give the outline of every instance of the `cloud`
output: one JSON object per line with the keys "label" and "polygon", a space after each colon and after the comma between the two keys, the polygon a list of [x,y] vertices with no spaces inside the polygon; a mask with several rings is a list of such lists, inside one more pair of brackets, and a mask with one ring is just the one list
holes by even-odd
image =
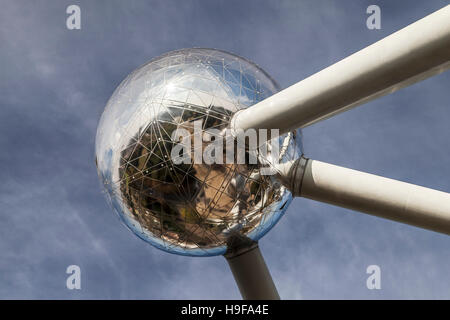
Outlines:
{"label": "cloud", "polygon": [[[356,51],[431,12],[446,5],[447,1],[407,2],[378,1],[382,11],[382,31],[372,31],[365,29],[365,10],[370,2],[301,1],[168,1],[80,1],[83,29],[71,32],[65,28],[65,9],[71,3],[63,1],[19,2],[10,0],[3,3],[0,13],[0,66],[0,148],[1,181],[0,193],[0,298],[86,298],[187,299],[240,298],[224,258],[190,258],[170,255],[153,248],[138,239],[122,226],[104,200],[96,175],[94,160],[94,139],[97,122],[109,96],[124,77],[135,68],[163,52],[184,47],[213,47],[227,50],[251,59],[272,75],[285,87]],[[395,298],[450,298],[448,267],[450,260],[448,253],[449,237],[304,199],[296,199],[281,222],[259,243],[283,298],[332,298],[390,299]],[[448,108],[450,76],[448,72],[303,130],[305,149],[309,157],[450,192],[449,112]],[[366,267],[371,264],[380,265],[382,274],[382,291],[370,291],[365,287]],[[82,272],[82,291],[70,291],[65,288],[66,268],[72,264],[80,265]]]}

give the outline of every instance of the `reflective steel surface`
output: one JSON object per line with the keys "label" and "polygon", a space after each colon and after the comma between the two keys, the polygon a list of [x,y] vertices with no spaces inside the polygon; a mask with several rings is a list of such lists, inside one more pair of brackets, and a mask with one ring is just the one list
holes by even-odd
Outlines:
{"label": "reflective steel surface", "polygon": [[[273,227],[283,214],[292,199],[291,194],[272,177],[260,174],[261,164],[252,165],[222,164],[174,164],[171,158],[171,150],[176,142],[171,139],[174,129],[183,128],[191,132],[196,120],[203,120],[203,131],[209,128],[226,129],[234,112],[250,106],[277,92],[277,84],[262,70],[254,64],[240,57],[222,51],[210,49],[185,49],[167,53],[138,68],[123,81],[109,100],[99,123],[96,139],[96,159],[99,176],[105,189],[108,200],[124,224],[140,238],[165,251],[184,255],[205,256],[224,254],[231,235],[238,234],[257,240]],[[298,158],[302,154],[300,130],[278,138],[280,142],[279,163]]]}

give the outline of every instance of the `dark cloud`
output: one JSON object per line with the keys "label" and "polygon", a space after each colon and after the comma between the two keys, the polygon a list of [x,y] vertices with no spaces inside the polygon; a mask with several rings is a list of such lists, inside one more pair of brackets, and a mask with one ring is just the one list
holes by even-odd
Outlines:
{"label": "dark cloud", "polygon": [[[227,50],[251,59],[269,72],[285,87],[446,5],[448,1],[377,1],[382,10],[382,30],[370,31],[365,26],[365,11],[370,1],[186,1],[3,1],[0,13],[0,167],[0,298],[163,298],[240,298],[224,258],[190,258],[170,255],[155,249],[136,238],[121,225],[105,202],[97,179],[94,161],[94,141],[96,126],[104,105],[116,86],[133,69],[163,52],[184,47],[212,47]],[[283,298],[450,298],[448,267],[450,263],[449,237],[304,199],[296,199],[283,219],[261,242],[262,249]],[[450,192],[450,129],[449,94],[450,74],[446,73],[315,125],[304,130],[305,151],[309,157]],[[82,269],[82,291],[70,291],[65,288],[66,266],[77,263]],[[71,4],[79,4],[82,11],[82,30],[70,31],[65,28],[66,7]],[[378,264],[382,271],[382,291],[366,290],[366,266]]]}

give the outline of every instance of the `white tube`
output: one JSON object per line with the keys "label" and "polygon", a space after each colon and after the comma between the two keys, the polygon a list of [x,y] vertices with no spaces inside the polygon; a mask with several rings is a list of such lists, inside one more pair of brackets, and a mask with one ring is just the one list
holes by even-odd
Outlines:
{"label": "white tube", "polygon": [[243,253],[231,256],[225,255],[226,258],[241,294],[244,300],[279,300],[280,298],[277,290],[260,250],[257,245],[249,250],[243,252]]}
{"label": "white tube", "polygon": [[301,185],[300,196],[370,214],[446,234],[450,234],[450,194],[443,192],[403,182],[386,178],[309,159],[304,169]]}
{"label": "white tube", "polygon": [[378,97],[395,91],[401,88],[442,72],[450,68],[450,4],[440,10],[383,39],[298,83],[268,98],[245,110],[238,112],[232,120],[232,129],[279,129],[281,134],[300,127],[304,127],[344,111]]}

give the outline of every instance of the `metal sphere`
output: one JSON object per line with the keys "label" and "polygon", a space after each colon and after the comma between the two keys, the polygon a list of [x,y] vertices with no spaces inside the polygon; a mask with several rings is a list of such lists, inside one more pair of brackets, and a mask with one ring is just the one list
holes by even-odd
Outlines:
{"label": "metal sphere", "polygon": [[[203,120],[203,131],[211,128],[226,129],[234,113],[250,106],[278,92],[278,86],[262,69],[245,59],[223,51],[208,49],[183,49],[165,54],[136,69],[117,88],[108,102],[99,124],[96,139],[96,162],[99,176],[108,199],[115,211],[128,228],[143,240],[167,252],[195,256],[207,256],[224,254],[231,235],[237,234],[256,241],[271,229],[284,213],[292,199],[291,193],[272,176],[260,174],[261,165],[225,164],[174,164],[170,155],[175,142],[171,137],[174,130],[180,127],[191,129],[194,121]],[[278,137],[280,146],[279,159],[280,163],[298,158],[302,154],[300,130]]]}

